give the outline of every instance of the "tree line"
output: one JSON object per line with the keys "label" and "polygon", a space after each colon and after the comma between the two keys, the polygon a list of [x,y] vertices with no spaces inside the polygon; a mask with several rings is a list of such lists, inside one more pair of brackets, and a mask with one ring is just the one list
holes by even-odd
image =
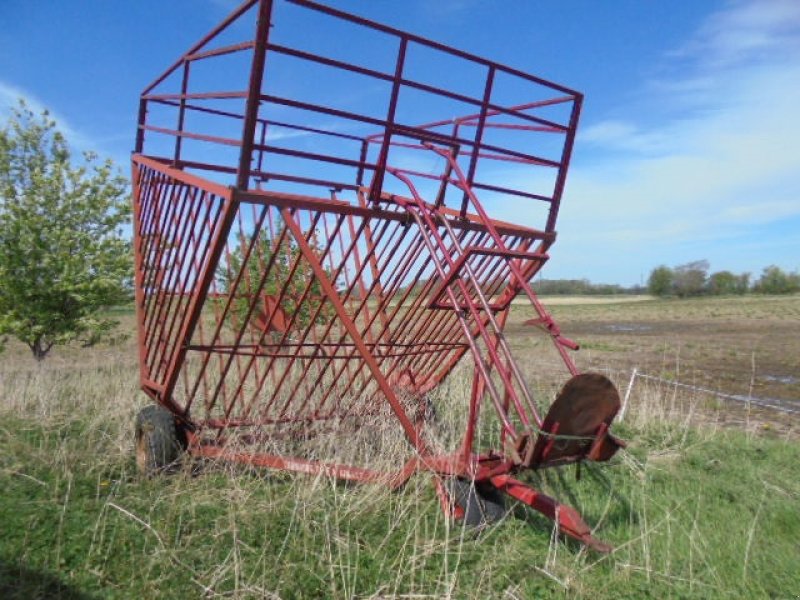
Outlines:
{"label": "tree line", "polygon": [[661,265],[656,267],[650,272],[646,285],[623,286],[616,284],[593,283],[586,279],[538,279],[532,282],[534,290],[541,295],[602,295],[649,294],[660,297],[679,297],[741,295],[750,293],[771,294],[783,294],[800,293],[800,273],[783,271],[780,267],[773,265],[764,268],[758,278],[754,280],[749,272],[735,273],[725,270],[710,273],[710,265],[708,260],[699,260],[672,267]]}
{"label": "tree line", "polygon": [[709,262],[705,260],[698,260],[671,268],[665,265],[660,265],[652,270],[648,279],[647,290],[650,294],[661,297],[675,296],[680,298],[707,295],[741,295],[749,293],[774,294],[788,294],[800,292],[800,272],[786,272],[777,266],[771,265],[764,268],[759,278],[751,282],[751,274],[746,272],[738,274],[725,270],[709,274]]}
{"label": "tree line", "polygon": [[533,282],[533,287],[537,294],[548,295],[607,295],[630,294],[641,294],[646,293],[646,289],[641,286],[635,286],[627,287],[616,284],[593,283],[586,279],[538,279]]}

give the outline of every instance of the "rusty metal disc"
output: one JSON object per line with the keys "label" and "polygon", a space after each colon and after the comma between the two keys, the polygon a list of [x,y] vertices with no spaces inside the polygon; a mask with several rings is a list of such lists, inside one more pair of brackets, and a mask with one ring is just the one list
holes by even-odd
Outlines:
{"label": "rusty metal disc", "polygon": [[620,407],[620,396],[612,382],[603,375],[594,373],[576,375],[566,383],[551,406],[542,425],[542,432],[538,437],[530,458],[526,463],[534,468],[558,465],[577,461],[587,458],[598,461],[608,460],[624,444],[606,432]]}

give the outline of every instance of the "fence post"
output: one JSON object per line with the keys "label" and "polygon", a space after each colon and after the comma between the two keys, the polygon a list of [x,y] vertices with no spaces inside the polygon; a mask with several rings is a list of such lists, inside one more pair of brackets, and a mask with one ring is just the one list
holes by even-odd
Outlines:
{"label": "fence post", "polygon": [[618,418],[618,422],[622,422],[626,413],[630,396],[635,379],[638,373],[638,368],[634,366],[629,382],[623,401]]}

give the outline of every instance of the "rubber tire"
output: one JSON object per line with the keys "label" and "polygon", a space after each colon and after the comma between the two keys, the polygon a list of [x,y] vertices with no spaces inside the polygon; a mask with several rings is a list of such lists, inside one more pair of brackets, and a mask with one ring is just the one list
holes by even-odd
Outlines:
{"label": "rubber tire", "polygon": [[479,482],[475,483],[466,479],[454,478],[449,481],[448,488],[453,500],[457,504],[464,509],[463,523],[470,527],[483,527],[497,522],[503,519],[507,513],[503,494],[491,485]]}
{"label": "rubber tire", "polygon": [[159,405],[148,405],[137,414],[135,425],[135,449],[137,470],[143,475],[149,477],[173,470],[184,451],[186,447],[185,436],[177,424],[175,418],[171,412]]}

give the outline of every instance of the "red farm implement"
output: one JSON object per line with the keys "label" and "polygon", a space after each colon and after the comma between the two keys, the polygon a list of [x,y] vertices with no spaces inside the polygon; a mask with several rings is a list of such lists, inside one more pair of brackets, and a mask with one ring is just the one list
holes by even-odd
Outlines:
{"label": "red farm implement", "polygon": [[[607,430],[619,407],[619,395],[605,376],[578,373],[567,349],[574,350],[528,284],[548,259],[582,100],[581,94],[517,70],[308,0],[250,0],[242,5],[146,88],[141,97],[133,169],[135,226],[136,297],[142,389],[156,402],[139,416],[136,454],[143,469],[157,468],[173,455],[163,435],[177,439],[192,455],[399,487],[417,471],[431,472],[446,513],[474,521],[496,510],[502,491],[553,519],[563,533],[604,551],[578,513],[513,478],[520,471],[611,457],[621,444]],[[527,323],[549,335],[571,377],[543,418],[503,332],[513,299],[525,300],[533,317]],[[458,366],[472,380],[459,437],[448,448],[428,434],[432,396]],[[515,214],[540,228],[513,224]]]}

